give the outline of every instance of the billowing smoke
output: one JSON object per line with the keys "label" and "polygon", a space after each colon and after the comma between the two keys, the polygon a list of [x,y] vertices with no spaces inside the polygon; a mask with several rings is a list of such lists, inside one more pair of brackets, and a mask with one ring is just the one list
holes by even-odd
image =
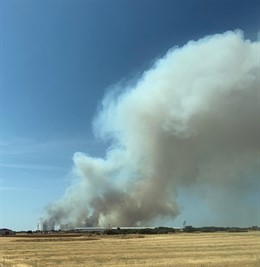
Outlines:
{"label": "billowing smoke", "polygon": [[[164,57],[156,61],[151,69],[147,70],[134,85],[112,91],[104,98],[101,109],[94,121],[94,128],[96,135],[111,143],[104,158],[94,158],[84,153],[74,153],[74,171],[78,178],[61,199],[47,208],[44,220],[49,227],[58,224],[76,226],[104,226],[109,224],[117,226],[145,225],[160,217],[176,217],[180,212],[177,197],[181,187],[191,191],[195,188],[204,200],[209,203],[218,201],[214,196],[215,188],[219,199],[226,196],[239,201],[249,195],[258,186],[259,168],[259,42],[244,41],[243,32],[237,31],[205,37],[198,41],[191,41],[182,47],[170,49]],[[220,208],[225,209],[225,204]]]}

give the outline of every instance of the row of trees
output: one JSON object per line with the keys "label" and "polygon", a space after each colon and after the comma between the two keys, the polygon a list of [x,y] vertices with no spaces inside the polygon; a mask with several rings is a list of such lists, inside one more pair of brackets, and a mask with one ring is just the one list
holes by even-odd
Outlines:
{"label": "row of trees", "polygon": [[209,233],[218,232],[246,232],[250,230],[260,230],[260,227],[254,226],[248,228],[234,227],[219,227],[213,226],[201,227],[197,227],[187,226],[182,229],[176,229],[169,227],[145,228],[147,229],[119,229],[121,228],[113,229],[109,229],[105,230],[104,234],[110,235],[125,234],[165,234],[179,232],[188,232],[186,233],[201,232]]}
{"label": "row of trees", "polygon": [[251,229],[249,228],[231,227],[217,227],[213,226],[201,227],[196,227],[196,228],[191,226],[187,226],[182,230],[185,232],[191,233],[192,232],[208,232],[206,233],[215,232],[246,232]]}
{"label": "row of trees", "polygon": [[136,229],[119,229],[121,228],[113,229],[109,229],[105,230],[104,234],[110,235],[125,234],[161,234],[174,233],[175,231],[175,229],[174,228],[166,227],[156,227],[158,228],[154,228]]}

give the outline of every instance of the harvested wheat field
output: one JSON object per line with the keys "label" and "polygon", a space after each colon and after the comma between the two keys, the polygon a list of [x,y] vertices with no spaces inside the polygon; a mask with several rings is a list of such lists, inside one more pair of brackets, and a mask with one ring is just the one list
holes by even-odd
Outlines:
{"label": "harvested wheat field", "polygon": [[110,236],[48,236],[39,236],[27,237],[23,236],[7,237],[0,237],[0,266],[5,267],[12,266],[29,267],[53,267],[58,266],[71,267],[86,266],[93,267],[102,266],[117,267],[136,266],[140,267],[171,266],[178,266],[182,267],[191,266],[219,266],[223,267],[248,266],[260,266],[260,232],[246,232],[244,233],[186,233],[159,235],[146,235]]}

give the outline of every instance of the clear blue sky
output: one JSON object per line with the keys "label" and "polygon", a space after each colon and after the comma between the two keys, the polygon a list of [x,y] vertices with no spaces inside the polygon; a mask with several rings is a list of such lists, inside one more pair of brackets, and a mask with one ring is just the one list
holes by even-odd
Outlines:
{"label": "clear blue sky", "polygon": [[[180,46],[193,39],[195,40],[209,34],[221,33],[228,30],[242,29],[248,39],[256,40],[259,29],[260,8],[258,0],[174,1],[83,1],[55,1],[0,0],[1,76],[0,80],[1,92],[1,201],[0,228],[4,227],[20,230],[36,229],[37,220],[43,209],[47,204],[61,197],[70,181],[73,153],[77,151],[85,152],[95,156],[103,156],[107,145],[93,137],[92,122],[102,98],[109,87],[118,82],[132,79],[150,66],[153,60],[163,55],[167,50],[176,45]],[[181,199],[182,203],[194,203],[187,207],[186,213],[192,218],[194,224],[201,222],[192,212],[196,200],[190,195],[190,199]],[[176,220],[177,225],[185,218],[185,212],[181,218]],[[206,217],[207,210],[201,216]],[[199,208],[201,203],[196,203]]]}

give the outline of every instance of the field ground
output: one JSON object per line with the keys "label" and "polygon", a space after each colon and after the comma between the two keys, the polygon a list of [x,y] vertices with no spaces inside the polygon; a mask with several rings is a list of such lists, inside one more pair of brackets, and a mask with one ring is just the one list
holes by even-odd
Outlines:
{"label": "field ground", "polygon": [[20,267],[54,267],[58,266],[67,267],[101,267],[105,266],[112,267],[156,267],[160,266],[165,267],[175,266],[182,267],[202,267],[211,266],[232,267],[251,266],[255,267],[260,266],[260,231],[242,233],[185,233],[158,235],[144,235],[108,236],[89,236],[85,235],[73,236],[62,236],[54,235],[38,236],[25,237],[27,236],[0,237],[0,266],[3,267],[15,266]]}

